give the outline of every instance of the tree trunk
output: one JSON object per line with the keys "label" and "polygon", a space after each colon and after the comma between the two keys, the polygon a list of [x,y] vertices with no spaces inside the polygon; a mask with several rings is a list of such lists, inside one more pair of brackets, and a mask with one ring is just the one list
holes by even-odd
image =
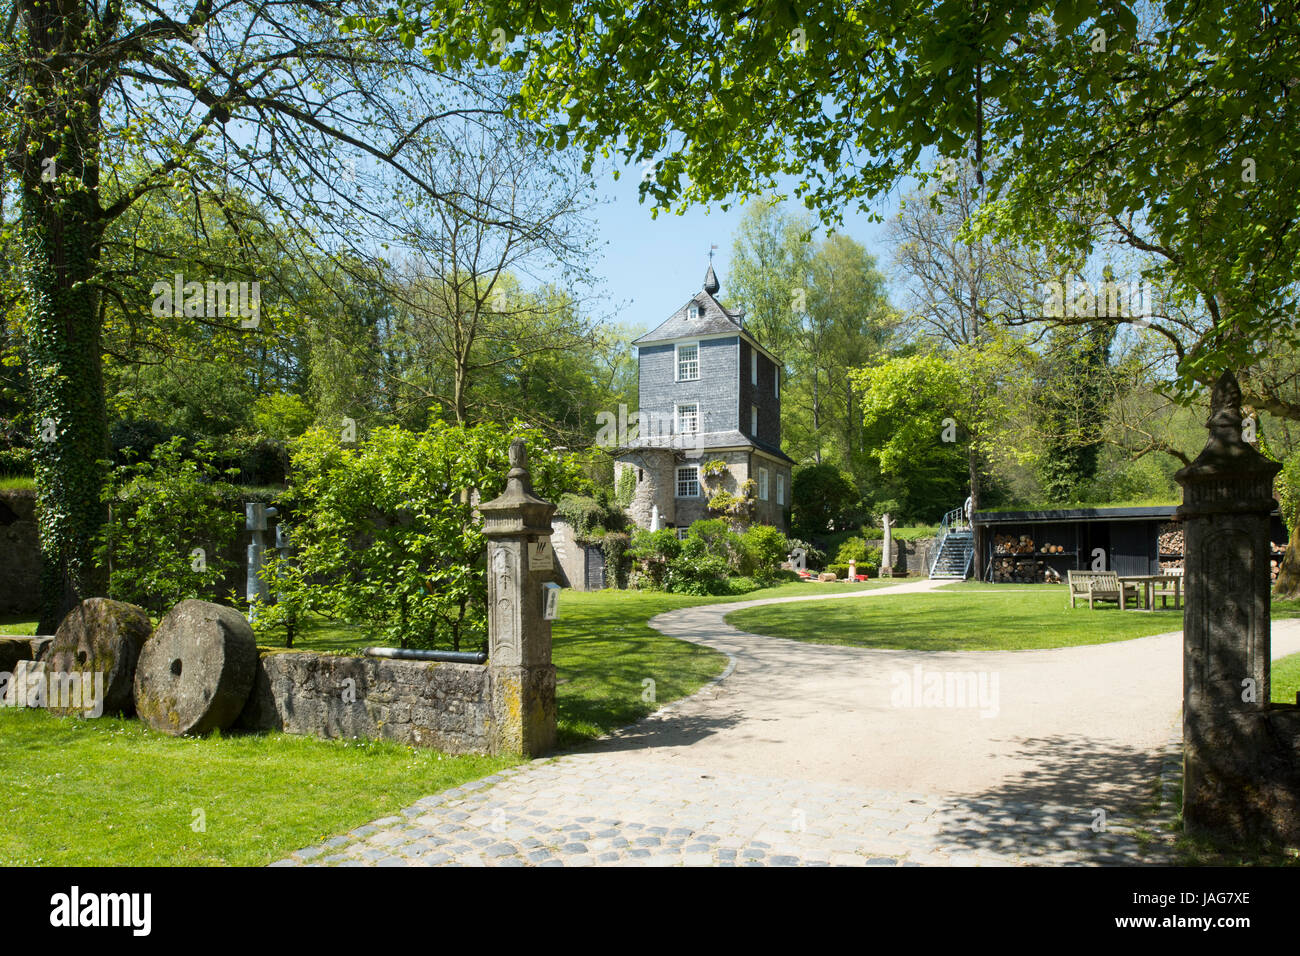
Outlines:
{"label": "tree trunk", "polygon": [[1277,578],[1274,584],[1274,597],[1288,599],[1300,598],[1300,521],[1296,521],[1291,530],[1289,540]]}
{"label": "tree trunk", "polygon": [[101,498],[108,447],[98,295],[93,279],[101,238],[97,159],[100,103],[93,76],[72,65],[89,44],[85,6],[23,0],[19,7],[23,22],[24,87],[17,93],[22,114],[16,142],[19,168],[23,279],[28,299],[28,354],[36,432],[34,448],[41,554],[41,609],[38,633],[52,633],[64,615],[82,599],[104,593],[104,576],[95,561],[95,543],[108,515]]}

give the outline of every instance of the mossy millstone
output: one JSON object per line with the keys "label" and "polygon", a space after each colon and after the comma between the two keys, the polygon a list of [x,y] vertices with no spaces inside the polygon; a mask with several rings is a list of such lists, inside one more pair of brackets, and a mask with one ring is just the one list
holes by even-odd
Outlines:
{"label": "mossy millstone", "polygon": [[[134,676],[141,650],[150,635],[151,627],[147,612],[135,605],[103,598],[91,598],[83,601],[63,618],[46,655],[46,673],[103,675],[103,714],[131,714],[134,710],[132,693]],[[46,701],[47,710],[60,715],[85,712],[84,691],[79,700],[57,701],[52,697]],[[62,702],[72,703],[71,707],[57,706]]]}
{"label": "mossy millstone", "polygon": [[255,636],[245,619],[232,608],[198,600],[186,600],[175,606],[163,619],[141,653],[135,679],[135,703],[139,717],[155,729],[174,735],[200,735],[230,726],[238,717],[253,686],[258,658]]}

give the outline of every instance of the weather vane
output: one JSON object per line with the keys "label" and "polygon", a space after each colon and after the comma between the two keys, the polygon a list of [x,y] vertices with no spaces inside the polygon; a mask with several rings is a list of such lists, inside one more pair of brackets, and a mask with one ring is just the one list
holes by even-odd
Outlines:
{"label": "weather vane", "polygon": [[717,244],[711,244],[709,254],[708,252],[710,263],[711,264],[714,253],[714,251],[718,248]]}

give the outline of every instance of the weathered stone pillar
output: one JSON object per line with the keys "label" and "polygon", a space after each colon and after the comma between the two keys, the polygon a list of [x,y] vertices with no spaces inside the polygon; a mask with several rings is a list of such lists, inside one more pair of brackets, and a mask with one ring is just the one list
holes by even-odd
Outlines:
{"label": "weathered stone pillar", "polygon": [[489,667],[495,732],[492,749],[494,753],[537,755],[553,750],[556,738],[555,673],[551,653],[551,622],[543,617],[544,584],[554,578],[551,544],[551,519],[556,506],[533,495],[524,442],[517,438],[510,446],[511,467],[503,495],[478,507],[485,519],[484,533],[488,540],[487,566],[488,588]]}
{"label": "weathered stone pillar", "polygon": [[1184,489],[1184,500],[1175,517],[1185,529],[1184,706],[1184,818],[1186,830],[1234,840],[1262,838],[1292,840],[1300,833],[1296,740],[1293,727],[1295,714],[1275,713],[1270,706],[1270,516],[1276,505],[1271,493],[1272,481],[1280,467],[1243,440],[1239,385],[1231,373],[1226,371],[1213,388],[1209,441],[1197,459],[1174,476]]}
{"label": "weathered stone pillar", "polygon": [[882,556],[879,576],[883,578],[892,577],[892,526],[890,516],[886,514],[882,516],[883,537]]}

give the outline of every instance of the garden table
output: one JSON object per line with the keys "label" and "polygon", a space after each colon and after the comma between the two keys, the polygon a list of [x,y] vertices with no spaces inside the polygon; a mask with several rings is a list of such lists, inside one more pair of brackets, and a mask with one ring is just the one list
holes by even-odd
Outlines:
{"label": "garden table", "polygon": [[1139,586],[1142,592],[1142,608],[1149,612],[1154,610],[1153,602],[1157,587],[1164,597],[1168,595],[1168,586],[1172,583],[1175,600],[1175,609],[1181,609],[1181,593],[1182,575],[1158,575],[1128,575],[1119,577],[1121,592],[1121,609],[1127,609],[1126,597],[1129,587],[1133,588],[1136,600]]}

